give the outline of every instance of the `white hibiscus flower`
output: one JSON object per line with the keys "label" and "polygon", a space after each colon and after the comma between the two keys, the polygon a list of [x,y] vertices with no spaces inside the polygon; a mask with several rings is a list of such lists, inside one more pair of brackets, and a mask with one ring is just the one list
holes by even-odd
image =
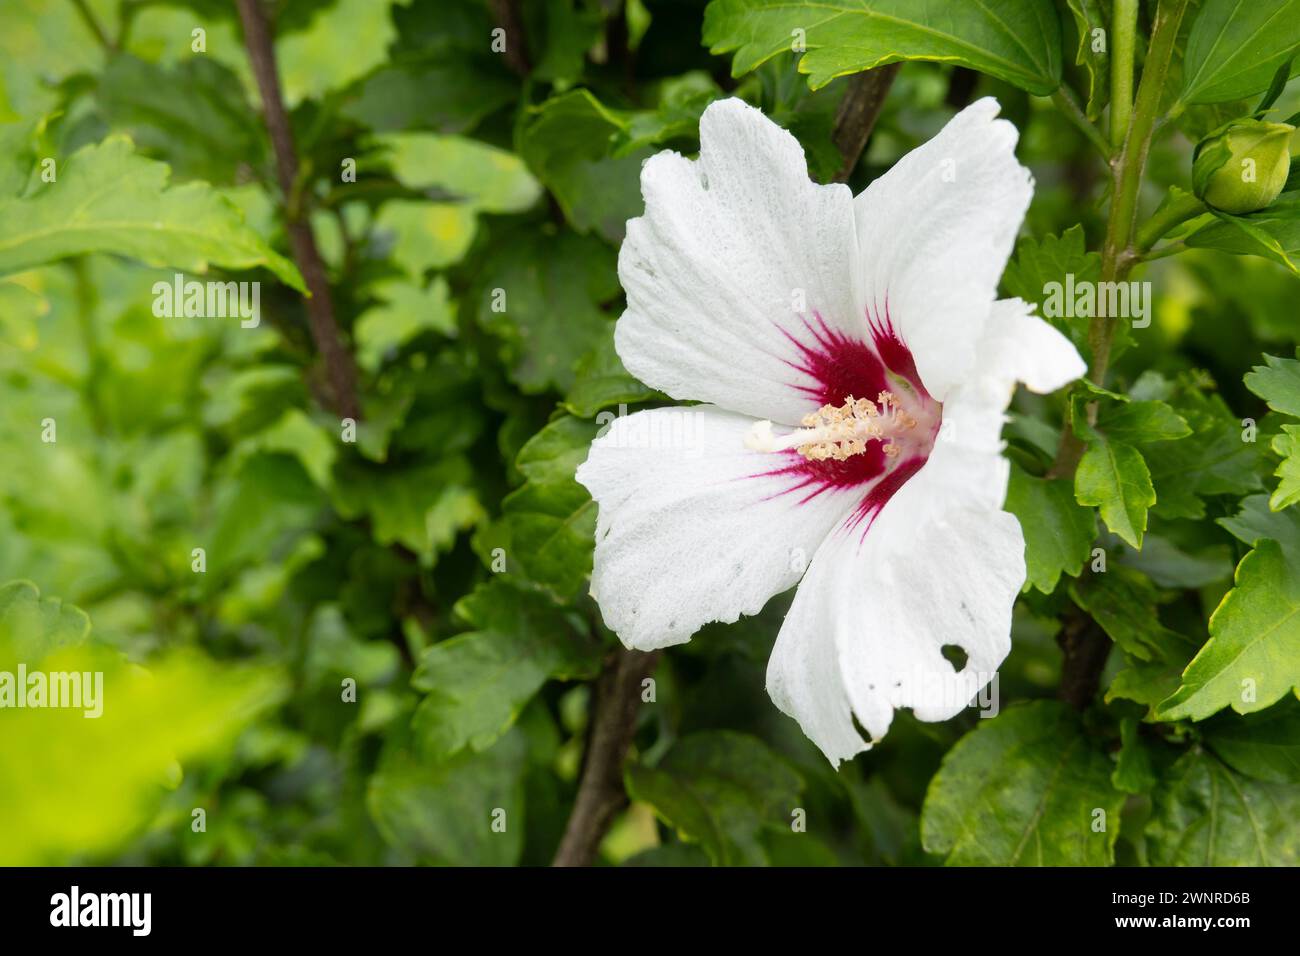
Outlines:
{"label": "white hibiscus flower", "polygon": [[[974,103],[855,198],[846,186],[813,184],[798,141],[755,109],[734,98],[712,104],[701,118],[699,160],[664,151],[646,162],[641,179],[647,213],[629,222],[618,265],[629,306],[616,327],[616,349],[630,373],[676,399],[708,404],[644,411],[618,419],[595,441],[577,476],[599,505],[592,592],[607,624],[628,647],[647,650],[685,642],[704,624],[757,613],[773,595],[800,584],[768,664],[767,687],[776,705],[794,719],[834,764],[870,747],[855,723],[879,740],[899,707],[929,722],[953,717],[987,684],[1009,651],[1012,606],[1025,578],[1022,535],[1017,519],[1002,509],[1008,477],[999,431],[1016,381],[1040,393],[1057,389],[1086,371],[1074,347],[1019,299],[995,301],[997,285],[1031,196],[1032,178],[1012,154],[1018,135],[991,98]],[[959,645],[968,659],[957,669],[943,654],[946,645]]]}

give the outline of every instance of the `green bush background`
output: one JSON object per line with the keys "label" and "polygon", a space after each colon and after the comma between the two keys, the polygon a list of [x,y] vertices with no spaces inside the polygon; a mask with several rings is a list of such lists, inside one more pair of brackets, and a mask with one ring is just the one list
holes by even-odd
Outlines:
{"label": "green bush background", "polygon": [[[336,319],[358,367],[361,425],[348,443],[309,329],[256,86],[233,4],[215,0],[0,0],[0,583],[0,662],[105,670],[109,703],[101,722],[52,711],[0,712],[0,863],[335,864],[547,864],[557,848],[577,788],[594,677],[617,645],[587,593],[595,508],[572,477],[603,411],[664,401],[625,374],[611,343],[623,299],[614,266],[625,220],[640,213],[639,164],[659,148],[696,151],[699,113],[712,98],[741,95],[801,139],[813,178],[829,181],[843,161],[834,141],[837,106],[853,79],[809,54],[815,92],[789,52],[710,54],[740,47],[742,0],[668,0],[540,0],[518,4],[527,71],[489,48],[495,13],[476,0],[281,0],[268,6],[301,169],[295,192],[326,263]],[[1127,400],[1165,403],[1188,427],[1176,441],[1138,434],[1156,499],[1134,546],[1044,475],[1068,402],[1018,394],[1006,434],[1015,468],[1011,504],[1029,527],[1031,585],[1016,609],[1013,650],[1001,673],[1001,716],[924,725],[901,712],[883,744],[836,772],[765,695],[763,673],[789,594],[734,626],[712,625],[659,662],[655,703],[641,707],[626,780],[632,801],[604,839],[599,860],[608,864],[1295,863],[1300,852],[1299,527],[1295,508],[1268,509],[1300,380],[1286,363],[1251,388],[1243,376],[1300,343],[1296,279],[1285,238],[1272,261],[1202,248],[1151,263],[1154,324],[1122,340],[1109,384]],[[1109,176],[1085,137],[1046,96],[1063,72],[1095,119],[1106,100],[1085,58],[1075,63],[1076,14],[1110,5],[1023,0],[1042,17],[1028,66],[982,72],[921,59],[902,68],[850,185],[859,190],[978,95],[998,96],[1038,186],[1003,292],[1041,301],[1043,281],[1096,274]],[[1198,704],[1161,716],[1246,553],[1242,603],[1278,613],[1267,674],[1280,691],[1249,716]],[[151,287],[176,273],[263,282],[259,329],[228,319],[154,317]],[[1082,608],[1116,643],[1094,702],[1080,714],[1055,700],[1062,674],[1057,630]],[[1193,142],[1246,104],[1189,105],[1156,136],[1143,201],[1148,213],[1167,186],[1188,184]],[[151,239],[105,223],[95,234],[36,240],[93,199],[163,226]],[[1107,549],[1108,576],[1089,576],[1092,547]],[[1241,442],[1242,418],[1260,423],[1257,442]],[[1300,106],[1292,87],[1277,104],[1283,117]],[[508,310],[492,311],[493,289],[506,289]],[[56,160],[57,181],[41,180],[43,159]]]}

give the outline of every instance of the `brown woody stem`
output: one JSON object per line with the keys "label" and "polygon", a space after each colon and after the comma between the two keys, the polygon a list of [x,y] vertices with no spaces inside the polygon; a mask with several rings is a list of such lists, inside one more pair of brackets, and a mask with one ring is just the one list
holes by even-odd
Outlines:
{"label": "brown woody stem", "polygon": [[846,182],[856,166],[866,146],[901,64],[895,63],[856,74],[852,78],[837,111],[833,135],[833,140],[843,159],[842,165],[835,177],[836,182]]}
{"label": "brown woody stem", "polygon": [[642,694],[642,683],[654,672],[660,652],[645,652],[626,650],[620,647],[609,656],[595,684],[590,723],[577,797],[552,866],[589,866],[595,861],[601,842],[615,818],[628,804],[623,778],[623,765],[631,744]]}
{"label": "brown woody stem", "polygon": [[356,369],[336,321],[326,270],[318,249],[298,181],[298,163],[291,128],[281,92],[271,32],[258,0],[237,0],[245,41],[263,105],[264,119],[272,144],[283,201],[283,208],[294,259],[309,290],[306,306],[312,338],[325,367],[330,406],[339,416],[360,419],[360,408],[356,383]]}

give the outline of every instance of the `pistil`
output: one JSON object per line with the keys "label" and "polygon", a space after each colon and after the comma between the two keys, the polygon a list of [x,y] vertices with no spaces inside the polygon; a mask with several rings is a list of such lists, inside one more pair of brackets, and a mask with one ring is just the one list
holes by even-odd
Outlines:
{"label": "pistil", "polygon": [[841,406],[826,405],[802,419],[803,427],[785,435],[774,435],[771,421],[758,421],[746,436],[745,445],[752,450],[770,452],[794,449],[808,461],[843,460],[865,452],[869,442],[882,441],[882,452],[889,457],[897,457],[900,449],[895,439],[916,428],[917,420],[903,408],[892,392],[881,391],[875,402],[849,395]]}

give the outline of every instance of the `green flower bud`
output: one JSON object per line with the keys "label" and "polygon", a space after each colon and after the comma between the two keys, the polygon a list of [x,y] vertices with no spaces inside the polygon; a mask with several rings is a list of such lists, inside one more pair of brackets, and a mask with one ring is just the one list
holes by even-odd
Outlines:
{"label": "green flower bud", "polygon": [[1198,145],[1192,171],[1193,188],[1196,195],[1210,206],[1230,214],[1244,214],[1265,208],[1277,198],[1287,180],[1290,162],[1289,143],[1296,126],[1247,119],[1233,122],[1210,135]]}

